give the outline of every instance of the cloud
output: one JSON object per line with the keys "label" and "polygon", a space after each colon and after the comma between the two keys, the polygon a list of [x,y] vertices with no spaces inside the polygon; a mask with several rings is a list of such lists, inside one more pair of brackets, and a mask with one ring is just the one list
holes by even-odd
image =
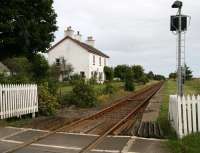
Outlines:
{"label": "cloud", "polygon": [[[93,35],[96,40],[96,47],[102,50],[111,57],[110,62],[111,65],[124,64],[140,64],[144,66],[147,71],[152,70],[156,73],[160,73],[166,75],[176,69],[176,36],[172,35],[169,29],[169,18],[171,14],[176,14],[177,10],[170,7],[174,0],[128,0],[124,1],[120,0],[103,0],[99,1],[95,0],[60,0],[58,1],[54,1],[54,6],[55,10],[58,15],[57,22],[59,29],[55,34],[56,38],[55,42],[59,40],[63,37],[63,32],[66,27],[71,25],[73,29],[81,32],[86,40],[87,35]],[[196,1],[195,4],[188,0],[184,0],[184,13],[192,16],[192,21],[187,33],[186,60],[188,64],[194,72],[196,77],[200,74],[199,70],[200,64],[198,61],[200,54],[198,51],[200,47],[199,41],[200,33],[199,29],[200,25],[200,22],[198,14],[200,13],[200,2]]]}

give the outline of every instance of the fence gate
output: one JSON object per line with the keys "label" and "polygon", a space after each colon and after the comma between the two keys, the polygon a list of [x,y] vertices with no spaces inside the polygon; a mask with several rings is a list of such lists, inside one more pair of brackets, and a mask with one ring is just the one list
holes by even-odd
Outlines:
{"label": "fence gate", "polygon": [[184,97],[186,96],[180,97],[176,95],[172,95],[170,96],[169,107],[169,119],[171,123],[171,124],[180,138],[182,138],[182,137],[192,133],[200,132],[200,96],[190,96]]}
{"label": "fence gate", "polygon": [[37,85],[33,84],[8,84],[4,85],[0,85],[0,119],[4,119],[14,117],[21,117],[22,115],[29,114],[33,113],[33,117],[35,117],[35,112],[38,112],[38,102]]}

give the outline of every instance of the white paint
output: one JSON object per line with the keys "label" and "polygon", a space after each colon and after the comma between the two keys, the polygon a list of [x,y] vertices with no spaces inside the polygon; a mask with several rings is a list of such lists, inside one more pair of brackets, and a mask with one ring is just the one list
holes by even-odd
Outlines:
{"label": "white paint", "polygon": [[71,27],[70,25],[68,28],[67,26],[67,30],[66,28],[64,32],[64,37],[69,36],[73,38],[74,38],[74,31]]}
{"label": "white paint", "polygon": [[[31,146],[44,147],[59,149],[74,150],[80,150],[83,148],[77,147],[72,147],[64,146],[50,145],[42,144],[34,143],[32,144],[31,145]],[[121,151],[117,150],[106,150],[94,149],[91,151],[98,152],[103,152],[114,153],[118,153]],[[18,144],[22,144],[25,142],[20,141],[10,140],[0,140],[3,142]]]}
{"label": "white paint", "polygon": [[[74,73],[79,74],[82,72],[86,73],[85,74],[86,79],[90,79],[92,77],[92,73],[97,73],[97,78],[98,82],[104,82],[105,78],[103,68],[104,70],[104,66],[108,64],[108,58],[94,54],[89,52],[84,48],[80,46],[76,43],[70,39],[65,39],[64,41],[55,47],[50,50],[48,54],[48,60],[50,65],[54,64],[56,61],[56,59],[64,58],[65,59],[67,63],[69,63],[73,66],[74,70],[73,74]],[[93,55],[95,57],[95,61],[93,64]],[[103,76],[100,78],[101,74]]]}
{"label": "white paint", "polygon": [[19,117],[22,115],[29,114],[33,113],[33,117],[35,116],[35,112],[38,112],[38,100],[37,89],[37,85],[25,84],[21,84],[17,85],[13,84],[9,84],[5,85],[0,85],[0,119],[4,119],[14,117]]}
{"label": "white paint", "polygon": [[10,137],[17,135],[26,131],[28,131],[28,129],[25,129],[18,131],[8,135],[4,137],[0,138],[0,142],[1,141]]}
{"label": "white paint", "polygon": [[[189,94],[187,97],[183,96],[182,98],[176,95],[172,95],[170,96],[169,105],[169,119],[171,123],[171,124],[180,138],[189,134],[197,132],[200,132],[200,98],[199,94],[196,98],[193,94],[193,96],[189,96]],[[198,121],[197,123],[197,119],[198,117]]]}
{"label": "white paint", "polygon": [[79,40],[77,41],[82,41],[82,36],[79,31],[76,32],[78,33],[74,35],[74,39]]}
{"label": "white paint", "polygon": [[92,36],[88,36],[87,41],[86,39],[86,44],[91,45],[89,46],[95,47],[95,41]]}
{"label": "white paint", "polygon": [[132,138],[132,139],[129,140],[122,150],[121,153],[127,153],[128,152],[135,141],[136,140]]}

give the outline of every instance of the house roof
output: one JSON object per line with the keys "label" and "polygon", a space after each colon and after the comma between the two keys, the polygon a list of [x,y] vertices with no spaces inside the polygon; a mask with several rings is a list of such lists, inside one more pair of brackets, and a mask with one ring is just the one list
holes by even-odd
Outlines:
{"label": "house roof", "polygon": [[100,56],[102,56],[108,58],[110,57],[99,50],[85,43],[79,41],[68,36],[67,36],[65,37],[58,42],[50,48],[48,49],[48,53],[49,52],[54,48],[63,42],[64,40],[69,39],[71,40],[80,46],[88,51],[88,52],[99,55]]}
{"label": "house roof", "polygon": [[5,71],[9,72],[10,71],[7,66],[0,62],[0,71]]}

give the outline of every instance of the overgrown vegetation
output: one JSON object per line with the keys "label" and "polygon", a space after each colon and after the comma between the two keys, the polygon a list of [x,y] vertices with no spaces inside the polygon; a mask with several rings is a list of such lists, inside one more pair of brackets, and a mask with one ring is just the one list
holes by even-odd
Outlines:
{"label": "overgrown vegetation", "polygon": [[129,70],[126,75],[125,78],[125,82],[124,89],[127,91],[134,91],[135,89],[133,81],[133,72],[130,70]]}
{"label": "overgrown vegetation", "polygon": [[57,109],[59,106],[58,100],[57,100],[56,96],[53,96],[50,92],[48,85],[47,85],[43,84],[45,85],[40,85],[38,88],[39,93],[38,98],[39,108],[39,112],[41,115],[45,115],[50,116],[48,115],[53,115],[55,114]]}
{"label": "overgrown vegetation", "polygon": [[112,94],[117,90],[115,86],[110,83],[106,83],[106,84],[103,90],[103,94]]}
{"label": "overgrown vegetation", "polygon": [[91,107],[95,106],[97,102],[96,95],[94,88],[92,85],[84,80],[80,80],[75,83],[73,88],[71,92],[67,95],[67,99],[69,103],[69,104],[74,105],[81,107]]}

